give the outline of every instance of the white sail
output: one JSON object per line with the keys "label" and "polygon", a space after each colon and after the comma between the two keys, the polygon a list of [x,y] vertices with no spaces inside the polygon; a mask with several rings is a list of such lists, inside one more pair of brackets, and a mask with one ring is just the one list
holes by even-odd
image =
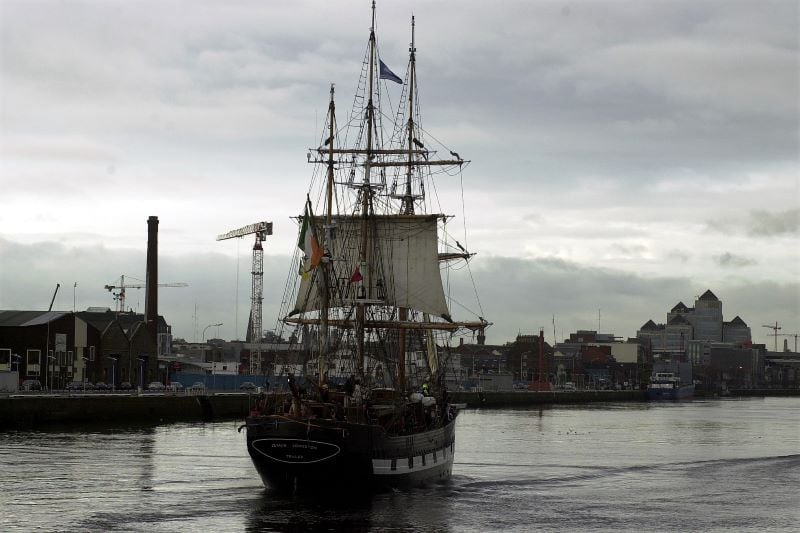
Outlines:
{"label": "white sail", "polygon": [[[359,249],[362,244],[362,219],[358,217],[334,216],[332,238],[325,245],[332,266],[330,307],[344,307],[352,305],[360,299],[375,304],[400,307],[417,310],[441,317],[449,317],[440,271],[438,256],[437,222],[440,215],[376,215],[370,217],[367,226],[369,247],[366,265],[359,262]],[[322,302],[320,291],[322,268],[316,268],[305,275],[300,285],[292,315],[322,309]],[[323,233],[323,219],[315,217],[319,235]]]}

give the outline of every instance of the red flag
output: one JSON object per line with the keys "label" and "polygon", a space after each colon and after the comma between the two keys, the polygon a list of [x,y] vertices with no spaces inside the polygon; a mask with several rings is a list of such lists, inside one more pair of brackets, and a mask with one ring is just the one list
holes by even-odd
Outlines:
{"label": "red flag", "polygon": [[360,267],[358,266],[357,266],[354,273],[353,274],[350,279],[350,283],[360,282],[363,278],[363,277],[360,271]]}

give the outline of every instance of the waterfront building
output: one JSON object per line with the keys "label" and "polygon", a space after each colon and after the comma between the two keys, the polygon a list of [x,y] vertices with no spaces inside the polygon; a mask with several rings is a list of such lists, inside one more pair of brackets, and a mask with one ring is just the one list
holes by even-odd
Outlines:
{"label": "waterfront building", "polygon": [[743,320],[737,315],[731,322],[723,322],[723,338],[724,342],[733,343],[744,343],[751,342],[751,330]]}
{"label": "waterfront building", "polygon": [[155,333],[149,329],[145,321],[145,315],[133,312],[114,312],[107,308],[90,308],[85,311],[76,312],[76,316],[92,325],[101,332],[101,340],[96,361],[90,378],[117,387],[120,383],[127,382],[135,386],[145,387],[149,382],[161,380],[158,365],[159,356],[163,357],[171,355],[171,327],[162,316],[158,314]]}
{"label": "waterfront building", "polygon": [[468,344],[462,342],[458,347],[451,349],[455,357],[460,357],[460,367],[466,370],[467,375],[473,376],[481,372],[504,372],[508,369],[507,358],[508,346],[497,346],[481,344]]}
{"label": "waterfront building", "polygon": [[[764,384],[766,388],[800,388],[800,353],[789,351],[786,341],[782,352],[767,351],[764,347]],[[763,347],[765,345],[754,345],[754,348],[758,346]]]}
{"label": "waterfront building", "polygon": [[696,300],[693,312],[688,314],[689,321],[693,324],[694,331],[693,339],[717,342],[723,341],[722,335],[723,333],[722,302],[709,290],[708,290]]}
{"label": "waterfront building", "polygon": [[[716,343],[742,344],[751,342],[751,330],[739,316],[728,322],[723,321],[722,303],[711,290],[707,290],[696,299],[694,307],[688,307],[681,301],[667,312],[666,324],[657,324],[652,320],[648,320],[637,332],[637,338],[649,341],[653,354],[682,359],[700,360],[704,346]],[[691,344],[694,340],[701,343]]]}
{"label": "waterfront building", "polygon": [[708,362],[706,372],[706,382],[713,385],[717,388],[756,388],[763,382],[764,356],[764,345],[756,346],[751,345],[745,346],[737,346],[730,343],[718,343],[710,346],[708,350]]}
{"label": "waterfront building", "polygon": [[[539,334],[518,334],[514,342],[510,343],[505,346],[506,353],[507,369],[514,374],[514,380],[523,381],[534,381],[538,380],[539,350]],[[547,369],[552,369],[553,355],[552,347],[544,340],[545,373],[552,374]],[[549,382],[550,378],[545,375],[541,381]]]}
{"label": "waterfront building", "polygon": [[20,380],[38,380],[44,388],[59,388],[68,382],[74,380],[81,380],[91,375],[92,366],[96,364],[97,355],[100,344],[100,331],[70,312],[15,310],[0,310],[0,351],[4,354],[3,359],[9,361],[8,370],[17,370]]}
{"label": "waterfront building", "polygon": [[[554,348],[557,379],[557,384],[562,385],[566,382],[573,382],[577,388],[637,388],[640,381],[640,368],[647,360],[649,340],[635,339],[624,340],[616,335],[588,330],[578,330],[562,343],[557,343]],[[658,331],[657,326],[653,323],[653,331]]]}
{"label": "waterfront building", "polygon": [[[143,315],[132,313],[116,313],[104,308],[78,312],[11,310],[0,310],[0,362],[8,358],[8,370],[18,370],[20,380],[37,380],[46,388],[60,389],[72,381],[100,382],[117,385],[124,381],[144,385],[157,378],[157,339],[144,324]],[[170,329],[162,317],[158,317],[158,330],[164,335],[161,339],[167,341]]]}

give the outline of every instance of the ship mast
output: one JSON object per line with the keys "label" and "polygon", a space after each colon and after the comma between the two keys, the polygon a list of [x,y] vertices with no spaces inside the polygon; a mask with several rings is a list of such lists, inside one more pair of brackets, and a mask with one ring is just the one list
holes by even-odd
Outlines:
{"label": "ship mast", "polygon": [[[361,194],[361,243],[359,257],[363,277],[368,281],[371,277],[371,272],[367,271],[368,249],[368,226],[367,222],[371,195],[371,167],[373,155],[372,151],[374,110],[373,93],[376,46],[375,29],[375,0],[372,4],[372,17],[369,42],[369,73],[368,92],[369,96],[366,110],[367,130],[366,158],[364,176]],[[357,304],[356,317],[357,367],[360,375],[363,375],[364,355],[364,339],[365,301]],[[369,299],[372,294],[361,294],[362,298]],[[367,290],[370,290],[370,283],[365,283]]]}
{"label": "ship mast", "polygon": [[[414,215],[414,200],[412,194],[412,177],[414,162],[414,151],[413,147],[414,131],[414,92],[415,70],[415,46],[414,31],[415,21],[412,15],[412,28],[410,49],[408,98],[409,112],[407,127],[408,131],[408,166],[406,175],[405,194],[402,200],[401,213],[407,215]],[[401,328],[398,332],[399,339],[398,354],[398,378],[400,391],[404,391],[406,382],[405,368],[406,344],[406,330]],[[399,322],[406,322],[408,318],[408,308],[400,307],[398,311]]]}
{"label": "ship mast", "polygon": [[408,96],[409,115],[407,124],[408,132],[408,159],[407,178],[405,188],[405,194],[403,198],[401,210],[402,214],[410,215],[414,215],[414,199],[412,195],[412,175],[414,163],[414,152],[413,148],[414,132],[414,95],[415,73],[415,44],[414,33],[415,21],[413,15],[411,25],[412,29],[411,36],[409,69]]}
{"label": "ship mast", "polygon": [[[332,83],[330,90],[329,117],[329,135],[327,140],[328,148],[326,196],[326,208],[325,223],[323,235],[324,241],[322,245],[324,251],[328,252],[332,237],[332,223],[334,168],[334,157],[335,117],[334,88]],[[324,254],[322,262],[322,307],[320,315],[321,322],[320,347],[318,358],[319,386],[325,385],[325,374],[327,367],[326,357],[329,349],[329,316],[330,298],[329,275],[329,261],[325,261],[328,254]]]}

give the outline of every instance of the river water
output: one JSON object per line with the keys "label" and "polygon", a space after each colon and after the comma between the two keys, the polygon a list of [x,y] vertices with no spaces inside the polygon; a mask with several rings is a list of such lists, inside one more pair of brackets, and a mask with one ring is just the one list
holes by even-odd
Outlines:
{"label": "river water", "polygon": [[705,399],[678,403],[621,403],[462,411],[458,420],[454,476],[448,484],[410,491],[386,493],[355,501],[340,493],[324,499],[280,496],[263,488],[246,452],[244,434],[235,431],[240,422],[176,424],[142,428],[84,429],[0,433],[0,531],[418,531],[428,533],[443,531],[797,531],[800,523],[800,398]]}

